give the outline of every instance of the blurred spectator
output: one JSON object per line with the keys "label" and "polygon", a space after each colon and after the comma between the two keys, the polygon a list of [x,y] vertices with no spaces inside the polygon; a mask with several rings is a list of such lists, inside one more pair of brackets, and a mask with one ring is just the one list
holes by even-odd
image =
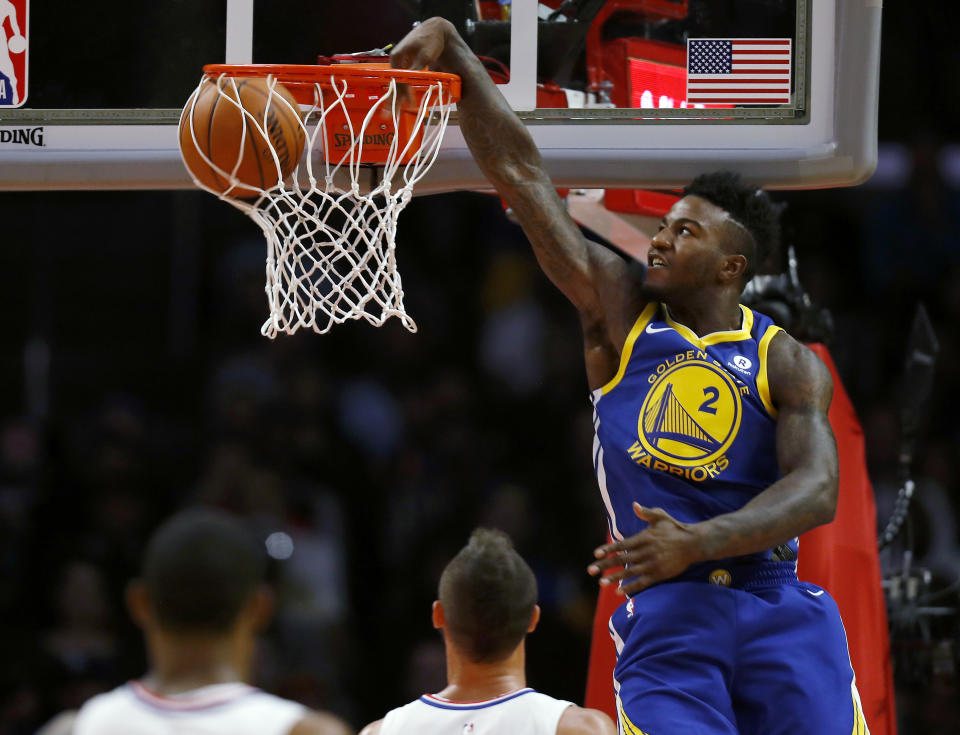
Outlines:
{"label": "blurred spectator", "polygon": [[530,258],[509,252],[497,254],[493,259],[482,286],[481,295],[485,315],[485,320],[480,337],[480,362],[489,373],[515,394],[526,395],[542,386],[544,378],[544,319],[543,308],[534,298],[533,285],[536,272]]}
{"label": "blurred spectator", "polygon": [[107,600],[107,590],[101,573],[97,567],[85,562],[72,561],[65,564],[55,594],[55,600],[58,617],[56,624],[44,637],[43,646],[47,653],[72,675],[82,675],[92,671],[110,676],[113,661],[117,654],[117,641],[111,633],[111,616],[113,611]]}

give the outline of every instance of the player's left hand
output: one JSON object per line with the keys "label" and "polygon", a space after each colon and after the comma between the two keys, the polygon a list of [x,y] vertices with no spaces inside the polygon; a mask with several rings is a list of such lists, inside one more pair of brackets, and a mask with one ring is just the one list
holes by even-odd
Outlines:
{"label": "player's left hand", "polygon": [[634,502],[633,508],[636,515],[650,524],[648,528],[628,538],[601,546],[593,552],[597,560],[586,569],[593,576],[601,575],[605,570],[621,566],[625,567],[600,578],[600,584],[608,585],[627,580],[618,588],[618,593],[626,595],[638,592],[656,583],[678,575],[694,563],[701,560],[701,540],[695,524],[684,523],[677,520],[660,508],[645,508]]}
{"label": "player's left hand", "polygon": [[390,54],[390,62],[392,67],[401,69],[420,70],[434,67],[440,60],[450,38],[451,34],[455,35],[456,31],[452,24],[442,18],[434,17],[417,24],[392,50]]}

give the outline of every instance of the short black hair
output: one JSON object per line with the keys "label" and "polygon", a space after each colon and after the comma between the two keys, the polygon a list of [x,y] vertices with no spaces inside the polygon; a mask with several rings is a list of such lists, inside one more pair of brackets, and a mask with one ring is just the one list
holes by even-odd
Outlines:
{"label": "short black hair", "polygon": [[264,579],[266,570],[265,551],[240,521],[225,513],[209,509],[190,509],[173,516],[157,529],[148,544],[143,561],[142,575],[153,614],[161,628],[175,632],[222,633],[229,631],[244,606]]}
{"label": "short black hair", "polygon": [[537,599],[537,583],[531,568],[516,551],[509,537],[501,531],[479,528],[472,533],[468,543],[445,568],[439,583],[439,598],[444,610],[447,634],[451,636],[457,647],[474,663],[487,663],[502,660],[511,654],[524,638],[529,627]]}
{"label": "short black hair", "polygon": [[761,268],[765,266],[771,255],[780,251],[780,216],[783,206],[773,202],[765,191],[743,182],[739,174],[729,171],[720,171],[699,175],[683,191],[683,196],[692,195],[704,199],[724,210],[750,233],[754,242],[749,243],[749,238],[743,238],[739,252],[747,257],[747,267],[743,281],[744,285]]}

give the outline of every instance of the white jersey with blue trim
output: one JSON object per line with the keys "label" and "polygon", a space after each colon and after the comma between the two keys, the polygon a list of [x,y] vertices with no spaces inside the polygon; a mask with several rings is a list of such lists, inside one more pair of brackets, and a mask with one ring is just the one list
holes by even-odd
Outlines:
{"label": "white jersey with blue trim", "polygon": [[152,693],[136,680],[108,692],[94,697],[81,706],[72,735],[287,735],[298,721],[308,715],[308,710],[301,704],[280,698],[239,682],[213,685],[171,696],[163,696]]}
{"label": "white jersey with blue trim", "polygon": [[525,688],[488,700],[465,703],[453,702],[435,695],[425,695],[407,705],[390,711],[383,720],[379,735],[490,735],[555,735],[561,715],[573,703],[555,699],[529,688]]}

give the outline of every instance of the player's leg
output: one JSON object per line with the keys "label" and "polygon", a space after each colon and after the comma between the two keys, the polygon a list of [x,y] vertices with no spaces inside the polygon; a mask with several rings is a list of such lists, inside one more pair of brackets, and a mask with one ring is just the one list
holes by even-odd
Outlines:
{"label": "player's leg", "polygon": [[740,649],[732,690],[740,735],[784,735],[807,731],[839,734],[868,735],[850,663],[845,632],[835,603],[825,591],[812,584],[794,583],[741,594],[743,599],[737,619]]}
{"label": "player's leg", "polygon": [[618,650],[618,661],[614,673],[620,729],[624,735],[660,735],[674,733],[689,735],[737,735],[729,692],[735,651],[733,635],[736,606],[732,590],[700,583],[678,582],[659,585],[646,590],[618,608],[611,620],[611,632]]}

